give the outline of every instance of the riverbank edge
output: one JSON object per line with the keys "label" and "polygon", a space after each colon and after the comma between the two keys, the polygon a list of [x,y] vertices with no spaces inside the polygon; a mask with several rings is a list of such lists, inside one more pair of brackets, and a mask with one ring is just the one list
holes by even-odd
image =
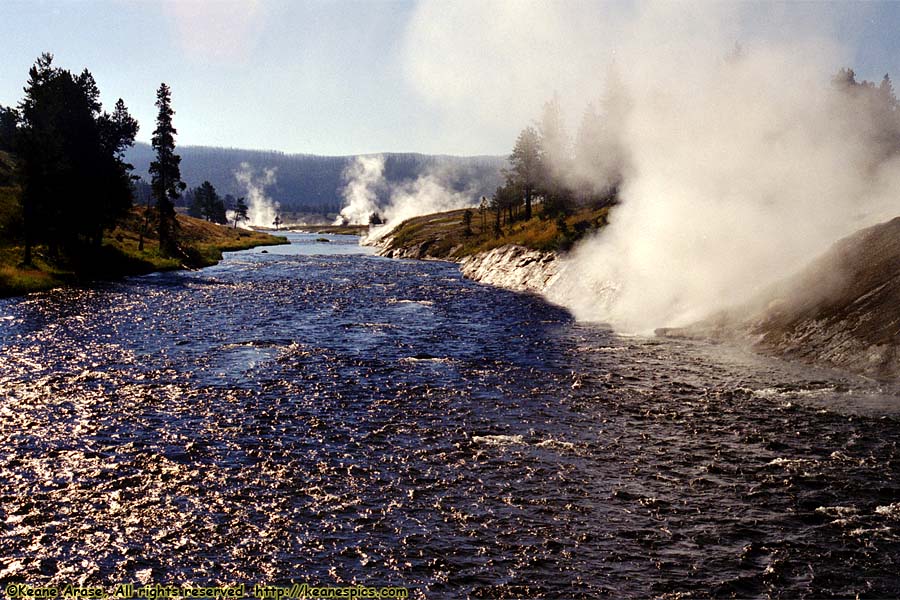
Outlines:
{"label": "riverbank edge", "polygon": [[559,264],[560,254],[556,252],[535,250],[514,244],[510,244],[458,258],[451,256],[436,258],[425,253],[426,247],[421,244],[395,247],[393,235],[389,234],[369,245],[375,246],[377,255],[394,259],[441,260],[458,264],[461,273],[465,278],[481,283],[514,291],[541,294],[553,283],[559,274]]}
{"label": "riverbank edge", "polygon": [[900,380],[900,215],[890,220],[863,228],[835,242],[828,250],[792,276],[776,283],[742,306],[732,307],[686,327],[659,329],[656,335],[749,344],[757,352],[766,355],[839,369],[880,380]]}
{"label": "riverbank edge", "polygon": [[[878,379],[900,380],[900,344],[882,331],[898,321],[895,298],[900,274],[882,265],[877,276],[865,272],[878,263],[890,263],[899,253],[897,241],[900,230],[900,217],[891,221],[859,231],[838,243],[810,266],[810,273],[782,283],[783,288],[760,304],[766,309],[744,310],[744,318],[718,315],[685,328],[656,330],[656,336],[703,339],[715,343],[732,343],[762,355],[834,369]],[[512,244],[458,258],[451,253],[439,258],[428,255],[436,240],[421,240],[414,244],[398,244],[392,233],[374,243],[378,255],[397,259],[444,260],[457,263],[463,276],[477,282],[515,291],[538,294],[551,302],[546,293],[560,276],[563,253],[540,251]],[[805,297],[821,273],[839,269],[845,272],[840,302],[831,301],[834,289],[815,298]],[[884,327],[878,328],[867,325],[873,318]],[[866,284],[848,285],[863,278]],[[881,238],[871,242],[877,232]],[[884,307],[895,306],[893,312]]]}
{"label": "riverbank edge", "polygon": [[148,236],[145,240],[147,250],[138,250],[140,238],[126,222],[141,218],[137,208],[125,222],[109,233],[102,247],[75,258],[54,261],[45,256],[41,248],[37,248],[30,268],[20,264],[21,248],[15,247],[0,248],[0,298],[8,298],[75,285],[85,285],[100,281],[114,281],[150,273],[200,269],[217,264],[223,259],[223,253],[250,249],[257,247],[290,244],[286,237],[272,235],[264,232],[233,228],[204,221],[183,215],[177,215],[179,227],[184,234],[179,241],[184,256],[176,258],[168,258],[160,256],[155,240]]}

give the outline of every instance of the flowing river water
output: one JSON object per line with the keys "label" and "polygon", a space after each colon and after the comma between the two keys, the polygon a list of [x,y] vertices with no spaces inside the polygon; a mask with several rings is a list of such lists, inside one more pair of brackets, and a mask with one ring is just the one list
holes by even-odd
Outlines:
{"label": "flowing river water", "polygon": [[465,281],[451,263],[388,260],[365,254],[353,238],[292,235],[294,245],[229,254],[220,265],[200,271],[157,274],[81,289],[63,289],[0,302],[0,583],[113,585],[120,582],[198,585],[249,583],[406,586],[414,598],[760,597],[892,597],[900,594],[900,396],[897,386],[757,357],[738,350],[696,342],[619,336],[598,325],[575,323],[566,312],[539,299]]}

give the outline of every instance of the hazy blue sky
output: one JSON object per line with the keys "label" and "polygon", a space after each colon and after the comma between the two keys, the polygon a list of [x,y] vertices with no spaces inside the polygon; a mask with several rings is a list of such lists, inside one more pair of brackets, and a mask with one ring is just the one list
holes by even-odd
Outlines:
{"label": "hazy blue sky", "polygon": [[[605,66],[615,59],[619,68],[628,68],[627,59],[615,56],[615,40],[638,21],[642,5],[622,3],[437,2],[258,1],[160,2],[134,0],[0,1],[0,105],[19,102],[28,69],[40,52],[52,51],[59,65],[75,70],[90,68],[109,107],[120,96],[143,125],[138,139],[148,140],[153,127],[155,90],[163,80],[172,87],[180,143],[269,149],[322,154],[409,151],[461,154],[508,153],[518,130],[539,113],[542,99],[557,91],[563,97],[599,92]],[[866,78],[880,78],[886,71],[900,78],[900,3],[716,4],[713,28],[727,40],[738,40],[750,49],[766,40],[814,35],[835,43],[840,51],[826,55],[835,70],[846,63]],[[707,35],[700,26],[688,35]]]}

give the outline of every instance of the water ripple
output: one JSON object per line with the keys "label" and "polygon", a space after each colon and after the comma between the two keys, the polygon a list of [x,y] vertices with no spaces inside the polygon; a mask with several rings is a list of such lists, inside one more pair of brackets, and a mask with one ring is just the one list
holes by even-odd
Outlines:
{"label": "water ripple", "polygon": [[697,342],[618,337],[600,327],[573,323],[566,313],[529,296],[516,295],[460,280],[453,265],[388,260],[353,254],[307,255],[300,251],[235,253],[217,267],[194,273],[159,274],[89,289],[66,289],[0,302],[0,473],[6,483],[0,493],[0,582],[110,584],[122,581],[198,584],[248,582],[372,583],[409,586],[416,597],[477,598],[559,597],[892,596],[900,586],[900,466],[897,389],[858,378],[800,368]]}

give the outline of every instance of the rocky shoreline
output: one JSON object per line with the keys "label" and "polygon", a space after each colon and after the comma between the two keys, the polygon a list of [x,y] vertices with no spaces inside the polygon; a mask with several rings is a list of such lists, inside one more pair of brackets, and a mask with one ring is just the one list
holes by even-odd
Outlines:
{"label": "rocky shoreline", "polygon": [[[892,379],[900,377],[900,217],[862,230],[840,241],[798,276],[779,284],[744,306],[725,311],[688,327],[656,330],[657,335],[668,337],[691,337],[749,345],[759,353],[844,369],[873,377]],[[543,252],[511,244],[463,257],[456,256],[461,246],[454,246],[437,258],[428,251],[439,240],[429,239],[404,246],[389,235],[374,243],[380,256],[402,259],[445,260],[459,264],[462,276],[478,282],[521,292],[545,294],[561,275],[561,256],[554,252]]]}
{"label": "rocky shoreline", "polygon": [[542,293],[559,277],[559,256],[555,253],[541,252],[514,245],[507,245],[485,252],[466,257],[459,263],[463,276],[475,281],[516,291]]}
{"label": "rocky shoreline", "polygon": [[439,259],[427,255],[428,241],[408,247],[392,248],[393,237],[389,235],[372,244],[379,249],[375,252],[380,256],[398,259],[431,260],[445,260],[459,264],[462,275],[470,280],[515,291],[541,294],[546,290],[559,275],[559,254],[552,252],[543,252],[512,244],[456,259],[452,248],[447,257]]}

